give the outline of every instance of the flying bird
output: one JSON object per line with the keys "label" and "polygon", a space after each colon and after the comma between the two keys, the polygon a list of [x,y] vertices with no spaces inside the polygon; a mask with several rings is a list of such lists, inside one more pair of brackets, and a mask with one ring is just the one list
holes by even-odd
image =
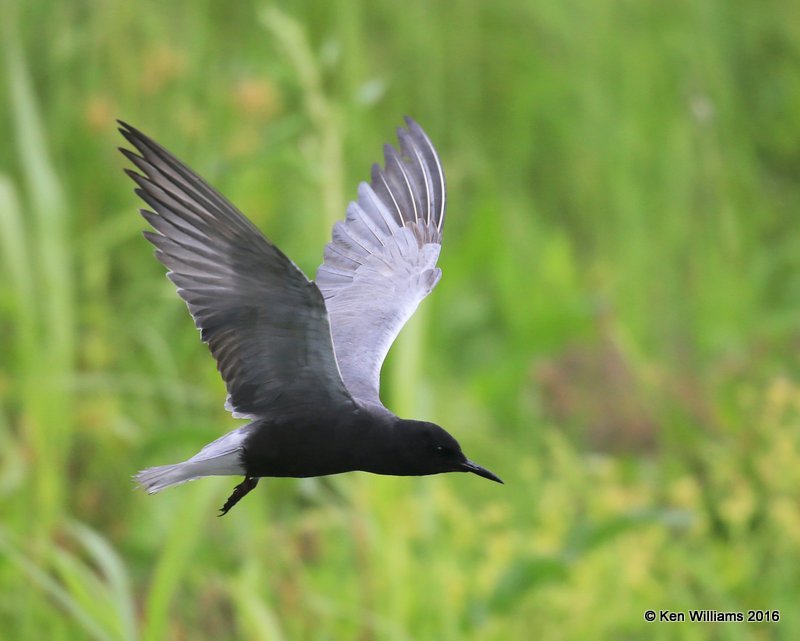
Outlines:
{"label": "flying bird", "polygon": [[142,470],[134,480],[149,493],[205,476],[228,475],[244,477],[219,512],[224,515],[265,477],[311,477],[355,471],[404,476],[466,471],[502,483],[494,473],[467,459],[455,438],[433,422],[401,419],[383,406],[379,394],[381,365],[398,332],[442,277],[438,266],[446,204],[445,178],[439,155],[418,123],[406,117],[406,127],[398,129],[399,148],[384,146],[384,166],[373,165],[370,183],[359,184],[357,201],[349,203],[345,220],[336,223],[314,282],[222,195],[168,151],[135,128],[120,121],[120,132],[136,150],[119,149],[139,171],[125,170],[137,185],[135,192],[148,206],[140,212],[154,230],[145,233],[211,351],[227,389],[226,410],[248,423],[211,442],[186,461]]}

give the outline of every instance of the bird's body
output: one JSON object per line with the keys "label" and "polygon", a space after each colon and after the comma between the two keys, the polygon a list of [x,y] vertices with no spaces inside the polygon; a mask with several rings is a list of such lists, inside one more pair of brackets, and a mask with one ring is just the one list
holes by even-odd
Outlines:
{"label": "bird's body", "polygon": [[364,466],[368,463],[372,442],[381,440],[372,438],[372,434],[390,432],[389,420],[375,421],[371,415],[357,409],[340,411],[331,408],[322,421],[318,418],[293,421],[291,425],[278,421],[258,421],[252,425],[252,432],[245,444],[242,459],[248,476],[305,477],[321,476],[359,470],[367,471]]}
{"label": "bird's body", "polygon": [[138,185],[137,192],[152,209],[141,212],[156,231],[146,233],[209,346],[228,389],[227,407],[236,418],[248,418],[250,422],[209,444],[186,462],[142,470],[135,479],[149,492],[211,474],[246,476],[223,508],[223,514],[254,487],[260,477],[310,477],[360,470],[379,474],[420,475],[467,470],[499,482],[495,475],[467,460],[456,440],[436,424],[400,419],[383,406],[379,397],[379,371],[384,358],[399,330],[442,276],[437,266],[445,208],[445,179],[436,151],[420,127],[409,119],[408,128],[399,130],[401,153],[386,145],[384,170],[374,165],[371,184],[361,183],[358,200],[348,207],[346,221],[336,223],[315,283],[311,281],[273,244],[263,236],[238,210],[171,154],[132,127],[122,124],[121,131],[141,155],[122,150],[143,174],[127,171]]}
{"label": "bird's body", "polygon": [[285,425],[279,422],[260,421],[251,425],[251,432],[244,444],[242,460],[248,476],[301,477],[321,476],[353,471],[402,476],[430,474],[440,470],[425,469],[424,462],[414,457],[414,451],[409,445],[408,430],[415,430],[416,421],[404,421],[386,411],[379,411],[375,408],[360,408],[348,413],[331,413],[325,421],[306,421]]}

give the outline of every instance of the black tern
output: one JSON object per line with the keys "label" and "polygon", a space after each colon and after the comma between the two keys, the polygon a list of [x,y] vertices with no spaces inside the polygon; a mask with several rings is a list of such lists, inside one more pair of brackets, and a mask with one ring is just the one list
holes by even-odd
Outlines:
{"label": "black tern", "polygon": [[154,230],[144,233],[185,303],[211,352],[228,390],[226,407],[234,417],[250,421],[209,444],[185,462],[142,470],[134,479],[149,493],[205,476],[245,476],[220,511],[224,515],[265,477],[311,477],[358,471],[387,475],[418,476],[449,472],[470,472],[502,484],[495,474],[466,458],[457,440],[435,423],[399,418],[383,406],[379,396],[380,371],[384,358],[400,330],[442,277],[436,265],[440,251],[446,204],[445,175],[434,145],[416,122],[406,117],[406,128],[398,128],[399,150],[387,144],[384,148],[384,167],[373,165],[370,183],[359,184],[357,201],[349,204],[345,220],[336,223],[314,283],[226,199],[168,151],[135,128],[120,121],[120,132],[137,150],[119,149],[139,171],[125,170],[137,185],[135,193],[149,206],[140,212]]}

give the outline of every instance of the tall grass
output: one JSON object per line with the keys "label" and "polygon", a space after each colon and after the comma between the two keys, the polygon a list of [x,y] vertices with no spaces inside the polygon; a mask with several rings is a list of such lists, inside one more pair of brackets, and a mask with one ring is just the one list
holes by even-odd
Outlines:
{"label": "tall grass", "polygon": [[39,114],[22,53],[15,39],[9,36],[5,49],[6,70],[19,163],[24,185],[25,207],[20,201],[13,183],[6,177],[4,185],[4,233],[7,256],[7,269],[14,282],[16,317],[20,347],[15,382],[18,386],[25,436],[37,472],[33,478],[36,489],[33,500],[28,506],[40,531],[46,532],[64,507],[63,480],[66,475],[66,454],[69,450],[73,432],[71,402],[68,391],[68,382],[73,372],[76,342],[76,329],[73,304],[74,300],[73,268],[68,245],[68,209],[62,186],[50,160]]}
{"label": "tall grass", "polygon": [[[606,0],[599,2],[340,2],[241,3],[225,6],[176,3],[147,9],[115,1],[91,7],[43,1],[3,4],[0,146],[0,559],[0,637],[17,639],[453,639],[605,638],[702,639],[797,638],[796,602],[800,541],[797,331],[800,234],[796,228],[800,78],[797,10],[785,0],[750,6],[717,1],[663,5]],[[402,480],[356,474],[319,480],[269,480],[224,519],[213,518],[234,480],[211,479],[150,497],[132,491],[129,477],[139,468],[186,457],[236,423],[222,410],[223,386],[180,301],[141,237],[135,199],[120,169],[114,119],[121,116],[160,139],[230,197],[311,276],[330,232],[405,113],[422,122],[442,153],[450,187],[441,283],[403,332],[385,368],[384,397],[399,414],[435,419],[457,435],[468,454],[506,479],[504,488],[464,475]],[[781,609],[778,624],[646,624],[642,613],[648,608]]]}

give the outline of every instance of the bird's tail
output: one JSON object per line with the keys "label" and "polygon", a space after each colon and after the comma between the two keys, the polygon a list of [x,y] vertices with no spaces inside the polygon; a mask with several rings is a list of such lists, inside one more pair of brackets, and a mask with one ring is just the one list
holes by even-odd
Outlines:
{"label": "bird's tail", "polygon": [[186,461],[180,463],[149,468],[136,473],[134,481],[151,495],[168,487],[190,481],[204,476],[227,475],[245,475],[245,470],[242,461],[242,444],[247,433],[248,425],[231,432],[204,447],[199,453]]}
{"label": "bird's tail", "polygon": [[134,478],[136,483],[149,494],[158,492],[168,487],[190,481],[204,476],[193,469],[189,461],[180,463],[148,468],[137,473]]}

